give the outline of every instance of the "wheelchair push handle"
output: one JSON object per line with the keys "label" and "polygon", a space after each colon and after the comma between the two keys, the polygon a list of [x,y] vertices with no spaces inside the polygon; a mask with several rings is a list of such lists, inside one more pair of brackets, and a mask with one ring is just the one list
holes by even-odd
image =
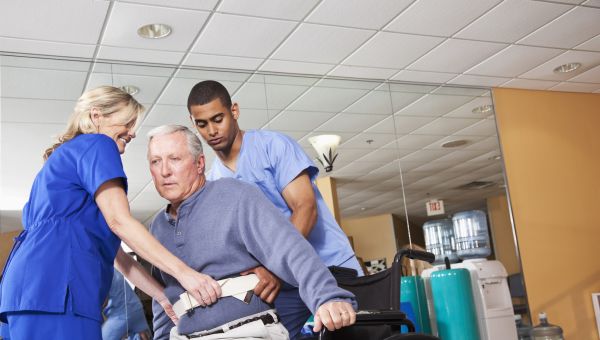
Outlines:
{"label": "wheelchair push handle", "polygon": [[395,255],[394,262],[400,262],[402,258],[406,256],[410,259],[419,260],[425,261],[429,263],[433,263],[435,260],[435,255],[429,252],[412,249],[402,249]]}

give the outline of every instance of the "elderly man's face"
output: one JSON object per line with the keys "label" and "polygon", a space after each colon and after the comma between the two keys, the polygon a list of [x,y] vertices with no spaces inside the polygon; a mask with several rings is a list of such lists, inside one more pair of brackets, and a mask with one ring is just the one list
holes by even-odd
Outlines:
{"label": "elderly man's face", "polygon": [[148,147],[148,157],[150,165],[150,169],[155,186],[160,195],[164,198],[168,200],[173,204],[177,204],[184,200],[196,191],[204,182],[204,156],[202,155],[195,160],[189,150],[188,144],[184,134],[180,132],[171,134],[152,137]]}

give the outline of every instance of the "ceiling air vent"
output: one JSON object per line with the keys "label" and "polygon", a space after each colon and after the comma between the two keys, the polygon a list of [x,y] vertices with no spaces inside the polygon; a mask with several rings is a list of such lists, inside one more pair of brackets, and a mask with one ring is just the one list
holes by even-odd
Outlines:
{"label": "ceiling air vent", "polygon": [[474,181],[457,187],[456,189],[463,190],[475,190],[487,188],[495,185],[497,183],[490,181]]}

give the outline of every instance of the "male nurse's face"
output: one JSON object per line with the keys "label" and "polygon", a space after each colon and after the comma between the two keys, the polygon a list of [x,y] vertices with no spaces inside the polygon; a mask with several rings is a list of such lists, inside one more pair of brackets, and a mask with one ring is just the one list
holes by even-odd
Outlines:
{"label": "male nurse's face", "polygon": [[226,151],[230,149],[239,131],[237,120],[239,116],[239,111],[237,103],[234,103],[231,108],[225,107],[219,99],[216,99],[204,105],[195,105],[190,107],[190,113],[194,125],[202,137],[213,150],[218,151]]}
{"label": "male nurse's face", "polygon": [[148,158],[150,165],[150,169],[154,184],[157,190],[162,197],[174,204],[180,203],[194,193],[202,183],[204,172],[204,156],[200,155],[198,159],[194,159],[189,150],[186,137],[182,132],[176,132],[171,134],[155,136],[150,141],[148,147]]}

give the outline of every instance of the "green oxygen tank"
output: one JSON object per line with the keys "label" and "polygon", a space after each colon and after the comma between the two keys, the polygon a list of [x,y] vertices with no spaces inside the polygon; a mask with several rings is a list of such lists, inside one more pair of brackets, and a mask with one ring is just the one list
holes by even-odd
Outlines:
{"label": "green oxygen tank", "polygon": [[432,291],[434,308],[436,317],[438,333],[439,337],[444,340],[480,340],[477,316],[472,292],[470,274],[467,269],[450,269],[450,263],[446,259],[446,270],[441,270],[433,272],[430,280]]}
{"label": "green oxygen tank", "polygon": [[401,278],[401,291],[400,298],[401,302],[409,302],[413,308],[416,320],[415,321],[419,331],[423,333],[432,334],[427,306],[427,302],[423,280],[420,276],[405,276]]}

